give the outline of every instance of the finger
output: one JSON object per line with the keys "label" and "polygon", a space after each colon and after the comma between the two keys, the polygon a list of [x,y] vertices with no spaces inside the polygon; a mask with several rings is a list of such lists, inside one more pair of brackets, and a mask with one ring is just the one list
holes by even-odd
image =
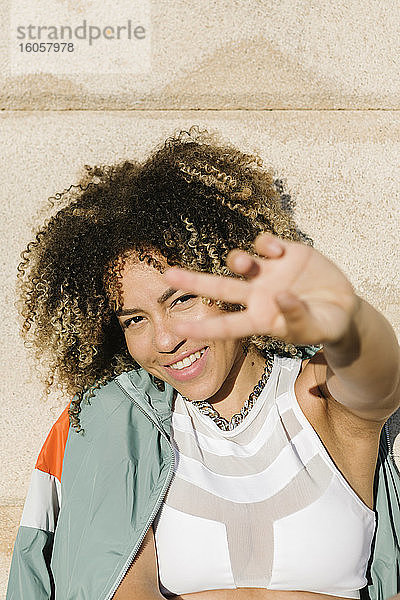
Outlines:
{"label": "finger", "polygon": [[230,270],[238,274],[246,276],[248,278],[252,278],[256,276],[260,273],[260,266],[256,259],[256,258],[245,252],[238,249],[233,249],[235,250],[230,251],[225,262]]}
{"label": "finger", "polygon": [[283,241],[278,237],[268,233],[263,233],[256,238],[254,245],[255,249],[258,254],[267,258],[278,258],[284,255],[285,249]]}
{"label": "finger", "polygon": [[286,337],[295,343],[310,343],[310,337],[318,339],[319,335],[315,320],[311,315],[305,303],[292,293],[285,291],[276,295],[275,300],[285,320],[285,326],[287,330]]}
{"label": "finger", "polygon": [[164,276],[168,283],[178,289],[184,290],[206,297],[224,301],[236,304],[246,304],[246,299],[248,295],[248,283],[229,277],[196,272],[183,269],[177,267],[173,267],[165,272]]}
{"label": "finger", "polygon": [[229,313],[210,318],[195,320],[186,319],[172,324],[173,328],[178,335],[198,339],[236,339],[245,337],[256,333],[256,328],[252,329],[245,311],[238,313]]}

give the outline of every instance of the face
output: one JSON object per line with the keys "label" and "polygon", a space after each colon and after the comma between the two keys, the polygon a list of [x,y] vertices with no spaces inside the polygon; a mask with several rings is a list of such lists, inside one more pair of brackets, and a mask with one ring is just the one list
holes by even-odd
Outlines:
{"label": "face", "polygon": [[117,314],[125,335],[128,350],[135,361],[149,373],[168,383],[184,396],[192,401],[211,399],[229,384],[230,377],[242,364],[244,356],[240,340],[197,340],[181,337],[174,332],[174,324],[182,319],[195,320],[219,313],[218,307],[206,305],[201,298],[180,290],[172,290],[165,281],[162,274],[153,267],[139,261],[126,263],[122,273],[122,308]]}

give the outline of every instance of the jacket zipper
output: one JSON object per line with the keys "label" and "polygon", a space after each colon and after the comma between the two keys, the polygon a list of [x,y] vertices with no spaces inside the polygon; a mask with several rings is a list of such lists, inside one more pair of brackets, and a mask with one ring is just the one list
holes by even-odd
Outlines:
{"label": "jacket zipper", "polygon": [[159,496],[144,530],[127,562],[120,573],[112,588],[104,600],[111,600],[118,588],[134,560],[141,545],[151,525],[155,518],[165,496],[173,475],[175,464],[175,454],[171,442],[166,434],[156,421],[151,418],[146,412],[125,389],[116,379],[115,382],[123,392],[156,427],[164,437],[166,439],[171,451],[171,457],[172,459],[168,474]]}
{"label": "jacket zipper", "polygon": [[394,464],[396,464],[394,459],[393,450],[391,446],[389,434],[389,431],[387,421],[384,426],[385,432],[388,448],[388,452],[391,459]]}

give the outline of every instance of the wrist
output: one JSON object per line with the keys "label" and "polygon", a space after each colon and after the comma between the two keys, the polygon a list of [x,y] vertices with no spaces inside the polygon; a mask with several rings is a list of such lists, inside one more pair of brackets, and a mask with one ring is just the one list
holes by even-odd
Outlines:
{"label": "wrist", "polygon": [[323,342],[324,348],[329,347],[333,349],[340,350],[340,348],[346,349],[354,343],[354,337],[357,333],[363,320],[364,302],[360,297],[354,294],[353,299],[353,303],[349,311],[349,320],[346,328],[337,338]]}
{"label": "wrist", "polygon": [[363,326],[363,319],[365,319],[365,302],[358,296],[354,294],[354,305],[348,325],[345,331],[337,340],[324,342],[323,346],[326,357],[334,361],[337,366],[344,366],[349,364],[356,360],[359,356],[361,351],[361,342]]}

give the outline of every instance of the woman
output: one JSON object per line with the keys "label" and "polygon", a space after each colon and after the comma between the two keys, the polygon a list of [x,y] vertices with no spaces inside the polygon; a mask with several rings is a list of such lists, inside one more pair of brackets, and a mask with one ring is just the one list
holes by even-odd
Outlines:
{"label": "woman", "polygon": [[[384,555],[381,533],[374,540],[375,522],[373,486],[382,427],[399,405],[399,349],[393,330],[383,316],[355,294],[344,274],[318,252],[293,221],[293,207],[280,182],[261,169],[259,159],[218,144],[195,128],[171,138],[142,164],[127,162],[113,167],[88,169],[88,175],[29,245],[19,269],[22,295],[23,332],[47,370],[47,386],[60,382],[73,399],[49,434],[36,463],[14,550],[7,598],[87,599],[172,598],[207,600],[253,598],[257,600],[357,598],[368,583],[371,597],[381,599],[398,591],[396,582],[397,554],[385,571],[375,558]],[[394,513],[383,487],[382,515]],[[385,475],[394,471],[381,459]],[[169,270],[174,264],[192,272]],[[372,548],[374,560],[368,568]]]}

